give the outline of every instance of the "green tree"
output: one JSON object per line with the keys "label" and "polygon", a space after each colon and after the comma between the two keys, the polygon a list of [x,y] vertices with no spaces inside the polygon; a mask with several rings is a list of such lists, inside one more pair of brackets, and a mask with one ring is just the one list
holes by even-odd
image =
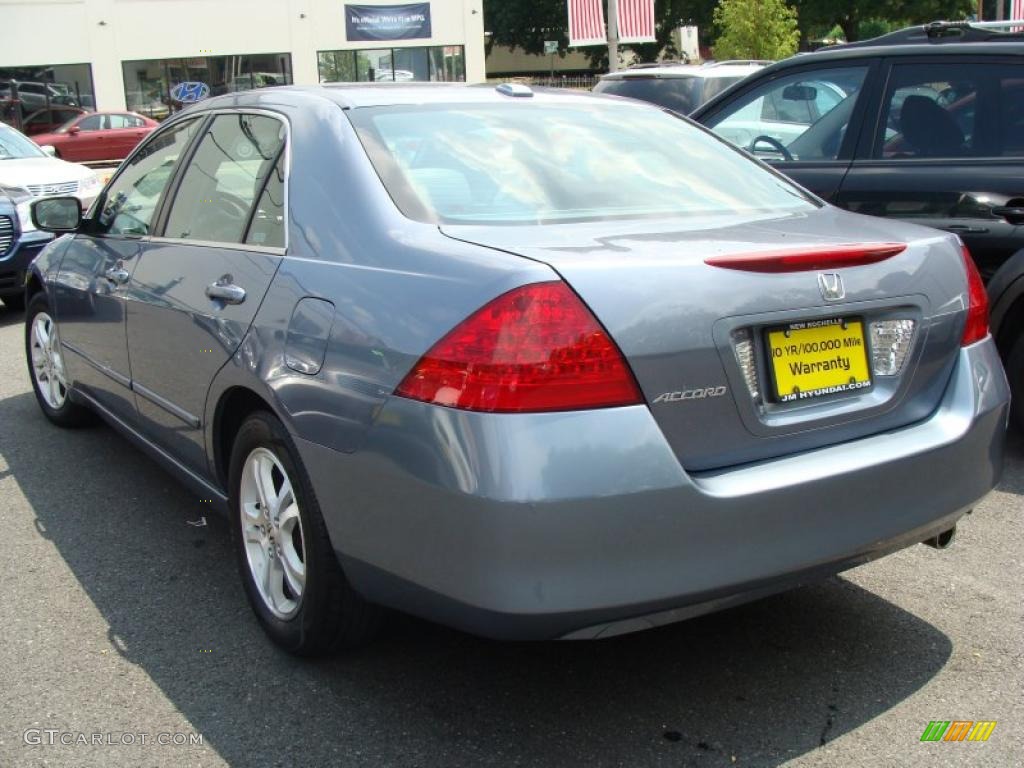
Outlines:
{"label": "green tree", "polygon": [[844,38],[849,42],[872,36],[886,26],[895,28],[937,20],[962,20],[976,8],[975,0],[792,0],[799,13],[801,29],[806,39],[815,39],[824,35],[836,24],[842,29]]}
{"label": "green tree", "polygon": [[797,51],[800,38],[796,11],[781,0],[721,0],[713,15],[714,22],[720,32],[713,49],[716,59],[780,59],[788,57]]}

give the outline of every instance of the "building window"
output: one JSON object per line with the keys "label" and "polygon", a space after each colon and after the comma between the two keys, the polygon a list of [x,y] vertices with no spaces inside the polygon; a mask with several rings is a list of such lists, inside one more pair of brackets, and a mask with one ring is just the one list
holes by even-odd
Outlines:
{"label": "building window", "polygon": [[[21,129],[28,118],[42,110],[59,110],[69,119],[76,111],[96,109],[91,67],[88,63],[67,65],[49,65],[14,67],[0,67],[0,120]],[[12,98],[11,80],[16,82],[19,103],[16,107]]]}
{"label": "building window", "polygon": [[179,83],[201,83],[207,86],[209,96],[271,86],[292,84],[291,54],[277,53],[128,61],[122,62],[127,109],[161,120],[186,106],[174,99],[173,90]]}
{"label": "building window", "polygon": [[425,81],[460,82],[465,81],[464,46],[451,46],[409,47],[374,49],[322,51],[318,52],[319,77],[321,82],[382,82],[389,81],[402,82]]}

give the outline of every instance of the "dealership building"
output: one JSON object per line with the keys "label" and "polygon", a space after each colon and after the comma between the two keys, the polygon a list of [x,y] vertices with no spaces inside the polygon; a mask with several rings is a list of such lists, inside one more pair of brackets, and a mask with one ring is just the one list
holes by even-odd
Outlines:
{"label": "dealership building", "polygon": [[0,14],[4,31],[0,54],[0,99],[12,79],[26,84],[25,92],[49,82],[45,91],[56,100],[100,110],[128,109],[160,118],[181,107],[182,94],[213,95],[273,85],[347,81],[484,81],[485,63],[482,0],[437,0],[415,3],[345,2],[341,0],[0,0]]}

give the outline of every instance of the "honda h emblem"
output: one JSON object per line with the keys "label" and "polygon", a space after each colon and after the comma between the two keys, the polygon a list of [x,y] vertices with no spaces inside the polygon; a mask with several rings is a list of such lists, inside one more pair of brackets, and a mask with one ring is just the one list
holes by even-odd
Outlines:
{"label": "honda h emblem", "polygon": [[836,273],[819,273],[818,278],[819,288],[824,299],[828,301],[842,300],[845,296],[845,291],[841,276]]}

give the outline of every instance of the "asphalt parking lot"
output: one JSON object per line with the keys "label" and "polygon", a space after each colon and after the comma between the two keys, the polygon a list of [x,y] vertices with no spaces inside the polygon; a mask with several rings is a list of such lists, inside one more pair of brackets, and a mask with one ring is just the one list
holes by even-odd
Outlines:
{"label": "asphalt parking lot", "polygon": [[[189,525],[206,514],[202,504],[106,426],[71,432],[52,427],[36,408],[23,358],[22,317],[0,307],[0,543],[4,593],[0,606],[0,766],[392,766],[888,766],[1019,765],[1024,751],[1024,555],[1024,439],[1011,441],[1003,484],[961,525],[957,543],[944,553],[919,545],[824,583],[656,631],[591,643],[506,644],[484,641],[409,618],[394,619],[376,644],[347,657],[312,663],[292,659],[271,646],[253,620],[238,581],[225,524]],[[920,736],[930,720],[994,720],[999,723],[986,743],[920,743]],[[48,745],[46,731],[118,741],[133,733],[136,744]],[[159,734],[202,734],[202,745],[152,744]]]}

